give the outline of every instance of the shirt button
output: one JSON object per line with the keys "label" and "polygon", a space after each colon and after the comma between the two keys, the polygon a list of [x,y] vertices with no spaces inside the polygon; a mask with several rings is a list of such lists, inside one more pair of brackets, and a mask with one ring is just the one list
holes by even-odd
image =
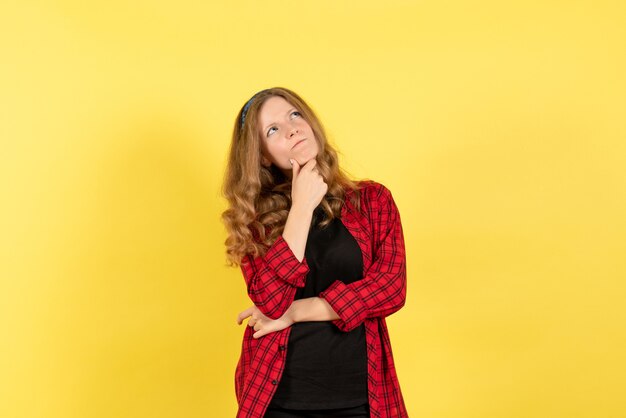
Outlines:
{"label": "shirt button", "polygon": [[277,385],[278,383],[278,381],[274,379],[274,381],[273,379],[271,383],[274,385]]}
{"label": "shirt button", "polygon": [[285,350],[285,345],[281,345],[278,347],[280,348],[278,349],[282,351]]}

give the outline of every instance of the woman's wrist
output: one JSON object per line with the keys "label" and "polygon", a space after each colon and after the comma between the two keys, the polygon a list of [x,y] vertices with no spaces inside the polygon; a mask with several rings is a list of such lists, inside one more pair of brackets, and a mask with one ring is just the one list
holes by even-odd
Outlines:
{"label": "woman's wrist", "polygon": [[286,316],[291,323],[301,322],[300,321],[299,312],[299,308],[301,304],[301,300],[294,300],[291,305],[285,313]]}
{"label": "woman's wrist", "polygon": [[292,322],[324,321],[330,321],[338,319],[340,318],[325,299],[317,297],[312,297],[308,298],[295,300],[291,305],[286,312]]}

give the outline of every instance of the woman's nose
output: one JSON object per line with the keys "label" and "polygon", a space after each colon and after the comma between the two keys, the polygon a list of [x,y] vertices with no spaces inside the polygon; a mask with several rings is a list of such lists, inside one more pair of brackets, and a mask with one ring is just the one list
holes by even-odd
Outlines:
{"label": "woman's nose", "polygon": [[298,132],[298,128],[294,126],[295,127],[291,127],[289,131],[289,137],[291,137],[296,133]]}

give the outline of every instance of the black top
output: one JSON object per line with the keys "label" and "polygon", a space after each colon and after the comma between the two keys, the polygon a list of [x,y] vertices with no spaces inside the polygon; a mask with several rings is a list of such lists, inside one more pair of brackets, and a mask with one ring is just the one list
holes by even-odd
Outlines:
{"label": "black top", "polygon": [[[275,394],[269,405],[294,409],[320,409],[343,408],[360,405],[368,402],[367,391],[367,359],[364,323],[349,332],[340,331],[331,321],[313,321],[293,324],[288,343],[285,368]],[[322,230],[318,224],[324,214],[320,205],[315,210],[305,249],[305,255],[309,269],[304,287],[298,289],[294,299],[301,299],[317,296],[336,280],[341,280],[346,284],[363,278],[363,266],[362,255],[359,245],[340,220],[336,218]]]}

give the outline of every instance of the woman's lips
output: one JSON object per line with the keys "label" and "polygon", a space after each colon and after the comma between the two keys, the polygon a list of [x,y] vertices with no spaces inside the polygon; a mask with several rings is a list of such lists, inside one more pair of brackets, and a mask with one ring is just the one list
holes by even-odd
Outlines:
{"label": "woman's lips", "polygon": [[292,149],[299,145],[301,143],[305,141],[306,139],[307,138],[303,139],[296,143],[292,148]]}

